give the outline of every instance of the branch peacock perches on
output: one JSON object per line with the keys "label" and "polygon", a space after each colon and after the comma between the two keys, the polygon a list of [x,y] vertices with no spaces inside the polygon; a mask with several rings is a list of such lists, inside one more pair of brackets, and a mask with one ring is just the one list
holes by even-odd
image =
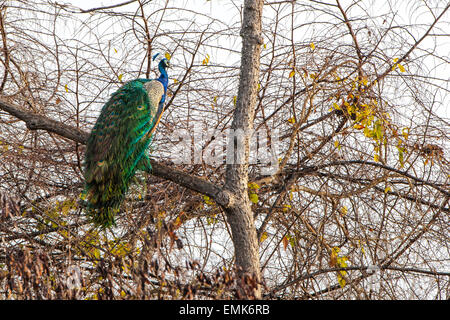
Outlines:
{"label": "branch peacock perches on", "polygon": [[115,225],[114,216],[118,211],[134,176],[137,170],[151,172],[151,164],[146,152],[164,109],[164,105],[168,83],[167,69],[169,65],[168,58],[163,58],[159,64],[160,77],[156,79],[138,79],[130,81],[125,84],[114,93],[103,107],[95,125],[92,130],[87,142],[84,166],[85,187],[84,196],[87,201],[87,207],[88,215],[96,225],[105,228]]}

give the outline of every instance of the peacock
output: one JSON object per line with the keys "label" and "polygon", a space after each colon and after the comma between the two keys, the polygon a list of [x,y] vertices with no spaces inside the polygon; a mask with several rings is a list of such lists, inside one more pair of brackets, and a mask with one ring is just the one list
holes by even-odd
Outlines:
{"label": "peacock", "polygon": [[[145,79],[139,78],[128,82],[114,92],[103,107],[87,141],[84,165],[85,186],[83,196],[87,203],[87,214],[96,226],[103,228],[115,226],[115,215],[119,210],[135,174],[137,170],[151,172],[152,168],[146,151],[152,139],[153,134],[161,118],[164,108],[168,83],[167,69],[170,61],[165,57],[157,64],[161,75],[156,79]],[[158,54],[153,57],[154,61]]]}

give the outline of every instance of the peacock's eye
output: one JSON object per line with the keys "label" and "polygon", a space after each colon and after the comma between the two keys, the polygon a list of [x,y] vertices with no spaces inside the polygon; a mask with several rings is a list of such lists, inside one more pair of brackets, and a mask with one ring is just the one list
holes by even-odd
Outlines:
{"label": "peacock's eye", "polygon": [[137,107],[138,110],[142,110],[146,107],[144,105],[140,105]]}
{"label": "peacock's eye", "polygon": [[100,167],[101,167],[105,164],[105,160],[101,160],[103,161],[98,161],[97,165]]}

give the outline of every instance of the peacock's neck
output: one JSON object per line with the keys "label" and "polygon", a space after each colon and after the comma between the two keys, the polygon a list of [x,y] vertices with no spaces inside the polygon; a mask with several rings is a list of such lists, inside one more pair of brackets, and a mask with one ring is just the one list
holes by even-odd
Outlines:
{"label": "peacock's neck", "polygon": [[168,83],[168,75],[166,70],[161,66],[159,66],[160,76],[158,79],[164,86],[165,89],[167,89]]}

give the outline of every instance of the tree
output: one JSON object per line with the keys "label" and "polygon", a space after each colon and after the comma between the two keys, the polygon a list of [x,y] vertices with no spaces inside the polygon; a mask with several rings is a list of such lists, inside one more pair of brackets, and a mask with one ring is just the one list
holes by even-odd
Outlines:
{"label": "tree", "polygon": [[[449,273],[444,270],[448,260],[448,135],[445,103],[448,99],[448,62],[444,45],[450,5],[425,1],[410,2],[408,17],[397,12],[399,4],[352,1],[248,1],[231,3],[224,18],[214,3],[194,10],[166,1],[139,0],[88,9],[48,2],[5,1],[1,5],[0,25],[2,41],[0,82],[1,216],[0,281],[4,297],[31,298],[196,298],[261,298],[449,298]],[[139,77],[153,77],[152,58],[154,52],[169,52],[174,65],[167,108],[151,150],[153,176],[139,175],[118,217],[118,227],[101,233],[87,222],[80,196],[83,187],[82,170],[84,143],[102,104],[124,81]]]}

